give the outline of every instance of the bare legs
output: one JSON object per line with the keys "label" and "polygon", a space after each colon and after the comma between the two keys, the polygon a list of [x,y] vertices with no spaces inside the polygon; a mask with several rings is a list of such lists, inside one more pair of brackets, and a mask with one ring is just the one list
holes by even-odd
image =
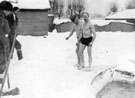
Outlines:
{"label": "bare legs", "polygon": [[80,60],[80,66],[77,68],[80,69],[84,67],[84,51],[86,47],[86,46],[81,43],[80,42],[79,49],[79,53],[78,51]]}
{"label": "bare legs", "polygon": [[92,52],[91,54],[92,48],[92,46],[88,46],[87,48],[88,56],[88,60],[89,64],[85,69],[85,70],[90,71],[91,69],[92,57]]}
{"label": "bare legs", "polygon": [[[79,50],[79,45],[80,43],[77,45],[76,52],[78,63],[74,66],[78,66],[77,67],[81,65],[80,61]],[[83,60],[84,58],[84,56],[82,55]]]}
{"label": "bare legs", "polygon": [[77,59],[78,61],[76,65],[74,66],[79,66],[80,65],[80,61],[79,52],[79,46],[77,46],[76,51]]}
{"label": "bare legs", "polygon": [[78,69],[82,69],[82,68],[86,70],[90,70],[91,68],[92,59],[92,55],[91,50],[92,52],[92,47],[91,46],[87,46],[88,59],[89,65],[88,66],[84,68],[84,51],[86,47],[86,45],[83,45],[81,42],[79,48],[79,52],[80,66],[79,65]]}

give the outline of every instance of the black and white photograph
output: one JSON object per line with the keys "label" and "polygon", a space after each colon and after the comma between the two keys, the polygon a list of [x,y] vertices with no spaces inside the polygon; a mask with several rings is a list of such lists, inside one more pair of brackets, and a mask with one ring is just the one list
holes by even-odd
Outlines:
{"label": "black and white photograph", "polygon": [[0,98],[135,98],[135,28],[135,0],[0,0]]}

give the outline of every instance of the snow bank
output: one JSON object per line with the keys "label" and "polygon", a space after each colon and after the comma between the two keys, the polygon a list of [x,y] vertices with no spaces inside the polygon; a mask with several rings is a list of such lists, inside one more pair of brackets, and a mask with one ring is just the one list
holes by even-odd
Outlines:
{"label": "snow bank", "polygon": [[122,23],[131,24],[133,24],[125,21],[127,20],[90,20],[92,24],[93,23],[95,25],[102,26],[110,24],[112,22],[117,22]]}
{"label": "snow bank", "polygon": [[66,19],[62,18],[58,19],[60,18],[55,18],[53,22],[53,24],[58,25],[64,23],[71,22],[71,20],[69,19],[64,18]]}

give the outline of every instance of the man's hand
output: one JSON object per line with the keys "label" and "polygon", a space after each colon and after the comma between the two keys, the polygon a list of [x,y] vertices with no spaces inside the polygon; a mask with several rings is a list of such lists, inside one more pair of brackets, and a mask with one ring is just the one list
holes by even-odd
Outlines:
{"label": "man's hand", "polygon": [[77,41],[76,46],[79,47],[80,42],[78,42]]}
{"label": "man's hand", "polygon": [[68,37],[64,38],[67,40],[70,38]]}
{"label": "man's hand", "polygon": [[93,43],[89,43],[89,45],[87,46],[91,47]]}

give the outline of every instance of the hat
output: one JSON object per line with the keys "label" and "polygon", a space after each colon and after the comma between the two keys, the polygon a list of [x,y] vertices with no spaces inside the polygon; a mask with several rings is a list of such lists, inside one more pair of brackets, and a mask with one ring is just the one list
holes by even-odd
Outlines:
{"label": "hat", "polygon": [[14,8],[13,6],[13,11],[15,11],[19,10],[19,7],[15,6]]}
{"label": "hat", "polygon": [[2,1],[0,4],[0,9],[3,10],[12,11],[13,7],[13,6],[10,2],[6,1]]}

